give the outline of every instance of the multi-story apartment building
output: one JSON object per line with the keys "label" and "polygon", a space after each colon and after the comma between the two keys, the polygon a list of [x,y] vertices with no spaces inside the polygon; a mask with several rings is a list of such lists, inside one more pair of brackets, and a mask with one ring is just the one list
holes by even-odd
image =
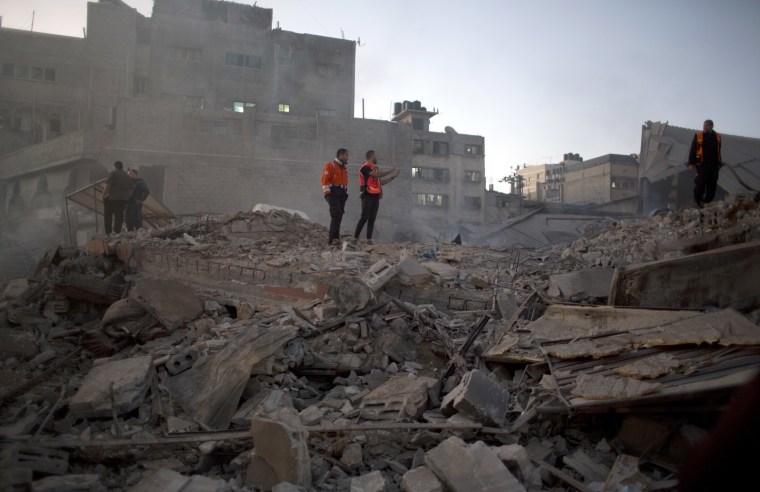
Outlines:
{"label": "multi-story apartment building", "polygon": [[377,150],[381,165],[397,164],[405,173],[386,189],[377,229],[381,237],[390,239],[401,222],[413,229],[415,219],[442,226],[462,221],[482,221],[484,202],[484,139],[479,136],[429,132],[429,119],[435,114],[411,103],[402,105],[390,121],[354,118],[356,44],[352,41],[272,29],[272,10],[225,1],[207,0],[155,0],[152,17],[146,17],[120,0],[102,0],[88,3],[86,37],[80,38],[0,28],[0,214],[9,219],[37,217],[42,206],[49,217],[60,216],[66,194],[106,175],[115,159],[139,170],[154,194],[177,214],[243,211],[260,202],[307,211],[314,221],[329,221],[319,182],[323,164],[334,157],[337,147],[351,150],[350,172],[352,181],[344,228],[352,228],[359,213],[358,170],[368,149]]}

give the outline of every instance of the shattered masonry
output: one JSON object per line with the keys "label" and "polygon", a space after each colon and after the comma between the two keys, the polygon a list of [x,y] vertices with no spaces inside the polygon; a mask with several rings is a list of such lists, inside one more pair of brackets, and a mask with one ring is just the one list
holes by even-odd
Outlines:
{"label": "shattered masonry", "polygon": [[752,377],[760,363],[760,265],[760,210],[720,201],[701,211],[687,209],[645,219],[622,219],[571,243],[521,252],[517,263],[514,250],[445,244],[392,243],[372,245],[348,242],[340,249],[322,249],[325,228],[281,211],[245,213],[218,219],[93,240],[82,250],[59,248],[47,254],[32,277],[5,284],[0,305],[1,489],[26,490],[360,490],[364,491],[585,490],[676,490],[679,466],[707,433],[732,391]]}

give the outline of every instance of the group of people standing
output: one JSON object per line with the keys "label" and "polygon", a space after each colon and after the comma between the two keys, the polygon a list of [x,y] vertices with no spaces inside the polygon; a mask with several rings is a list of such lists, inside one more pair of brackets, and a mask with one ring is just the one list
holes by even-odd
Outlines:
{"label": "group of people standing", "polygon": [[[366,153],[366,161],[359,171],[360,196],[362,205],[362,212],[354,233],[354,239],[358,240],[366,223],[367,229],[366,237],[368,244],[373,244],[372,238],[375,222],[383,194],[382,187],[395,179],[400,172],[395,165],[387,171],[380,171],[375,151],[369,149]],[[325,164],[321,179],[323,194],[329,206],[329,212],[331,217],[328,242],[329,245],[340,245],[340,228],[348,195],[348,167],[349,151],[343,147],[337,150],[335,159]]]}
{"label": "group of people standing", "polygon": [[133,231],[142,227],[142,205],[149,195],[149,190],[144,180],[138,176],[138,170],[130,169],[125,173],[122,161],[116,161],[113,165],[113,169],[106,180],[103,194],[105,233],[108,234],[121,232],[126,218],[126,226],[128,231]]}

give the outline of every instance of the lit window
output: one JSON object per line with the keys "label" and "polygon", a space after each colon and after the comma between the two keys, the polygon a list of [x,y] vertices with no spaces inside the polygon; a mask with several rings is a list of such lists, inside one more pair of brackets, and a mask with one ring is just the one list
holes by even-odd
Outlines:
{"label": "lit window", "polygon": [[249,102],[235,101],[237,102],[233,102],[233,111],[236,112],[242,113],[244,112],[246,108],[250,108],[251,110],[255,110],[256,106],[256,102]]}
{"label": "lit window", "polygon": [[464,151],[465,155],[482,155],[482,146],[478,145],[469,144],[465,144]]}
{"label": "lit window", "polygon": [[290,108],[289,104],[285,104],[281,103],[278,106],[278,111],[282,113],[288,113],[290,112]]}

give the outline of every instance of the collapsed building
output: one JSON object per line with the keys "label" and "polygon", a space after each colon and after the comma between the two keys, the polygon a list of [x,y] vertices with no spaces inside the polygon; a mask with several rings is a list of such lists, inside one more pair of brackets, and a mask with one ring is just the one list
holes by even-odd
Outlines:
{"label": "collapsed building", "polygon": [[[316,247],[326,235],[324,227],[283,211],[255,212],[90,240],[84,249],[61,247],[49,251],[32,276],[5,285],[0,311],[2,487],[38,490],[373,490],[676,490],[680,466],[706,435],[733,392],[753,377],[760,361],[760,290],[756,260],[760,246],[760,211],[751,199],[659,214],[649,219],[617,219],[568,244],[506,250],[446,243],[392,243],[362,245],[348,241],[339,250]],[[744,477],[720,476],[725,484]]]}

